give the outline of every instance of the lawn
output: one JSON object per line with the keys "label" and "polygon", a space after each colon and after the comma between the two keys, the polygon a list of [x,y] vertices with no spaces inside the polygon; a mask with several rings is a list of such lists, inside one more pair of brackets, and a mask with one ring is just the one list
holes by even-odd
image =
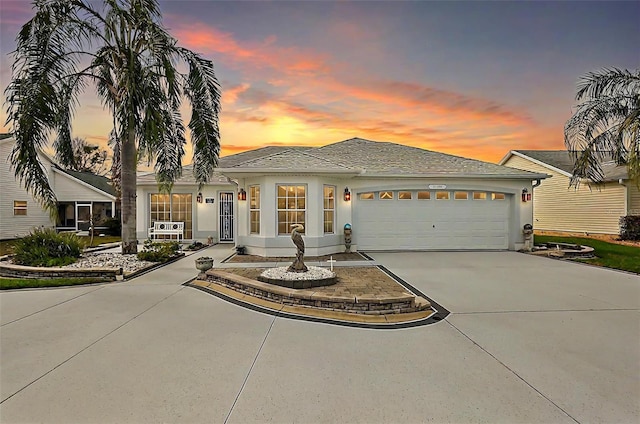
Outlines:
{"label": "lawn", "polygon": [[589,238],[572,237],[552,236],[535,235],[535,243],[543,243],[552,241],[575,244],[586,245],[594,248],[597,258],[584,260],[579,261],[595,265],[622,270],[640,274],[640,247],[617,244]]}
{"label": "lawn", "polygon": [[[121,236],[105,236],[101,237],[97,236],[94,236],[92,245],[90,245],[90,236],[81,236],[80,238],[85,242],[87,247],[93,247],[97,246],[101,244],[117,242],[121,241]],[[0,256],[6,255],[12,253],[15,240],[5,240],[0,242]]]}
{"label": "lawn", "polygon": [[98,277],[93,278],[67,278],[45,279],[30,279],[8,278],[0,278],[0,290],[18,289],[27,288],[59,287],[64,286],[69,286],[85,284],[108,282],[110,280]]}

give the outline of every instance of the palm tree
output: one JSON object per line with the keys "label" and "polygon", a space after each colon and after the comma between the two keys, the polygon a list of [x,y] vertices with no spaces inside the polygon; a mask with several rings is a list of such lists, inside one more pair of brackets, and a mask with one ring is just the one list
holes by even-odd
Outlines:
{"label": "palm tree", "polygon": [[[93,85],[104,106],[111,112],[113,119],[112,137],[120,152],[122,216],[122,248],[124,253],[136,253],[136,169],[139,159],[153,162],[159,185],[163,191],[170,191],[173,183],[182,173],[181,161],[184,155],[185,129],[179,109],[184,96],[191,104],[191,118],[188,125],[194,147],[193,172],[200,186],[207,182],[217,163],[220,149],[218,121],[220,109],[220,90],[212,62],[187,49],[180,47],[163,27],[157,0],[103,0],[102,5],[90,0],[34,0],[35,16],[23,26],[17,37],[12,79],[6,90],[9,123],[17,143],[10,157],[17,177],[48,210],[55,210],[56,199],[38,159],[37,149],[46,146],[50,132],[57,134],[53,146],[58,159],[64,167],[73,162],[71,124],[80,91]],[[177,67],[179,61],[188,70],[182,73]]]}
{"label": "palm tree", "polygon": [[574,161],[574,168],[571,184],[577,186],[582,178],[595,182],[601,182],[605,178],[601,166],[602,162],[614,160],[617,164],[627,166],[629,179],[634,180],[640,187],[640,70],[632,71],[613,68],[590,73],[580,79],[576,99],[579,103],[576,112],[565,124],[565,144]]}

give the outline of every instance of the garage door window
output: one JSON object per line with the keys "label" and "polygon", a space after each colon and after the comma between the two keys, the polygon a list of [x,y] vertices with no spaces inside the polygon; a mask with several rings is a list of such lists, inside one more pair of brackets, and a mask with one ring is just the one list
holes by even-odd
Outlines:
{"label": "garage door window", "polygon": [[419,191],[417,194],[418,201],[419,200],[428,200],[431,198],[430,193],[429,191]]}
{"label": "garage door window", "polygon": [[382,200],[393,200],[394,196],[393,197],[393,192],[389,191],[384,191],[379,193],[379,199]]}
{"label": "garage door window", "polygon": [[398,194],[398,199],[401,200],[411,200],[412,198],[412,192],[408,191],[400,191]]}
{"label": "garage door window", "polygon": [[366,192],[368,193],[361,193],[359,196],[360,199],[363,200],[374,200],[374,193],[370,192]]}
{"label": "garage door window", "polygon": [[476,200],[486,200],[486,193],[484,192],[474,192],[473,195],[473,199]]}
{"label": "garage door window", "polygon": [[492,200],[505,200],[505,194],[503,193],[492,193],[492,197],[491,195]]}
{"label": "garage door window", "polygon": [[306,201],[306,188],[302,185],[277,185],[277,219],[278,235],[290,234],[292,224],[301,224],[306,227],[305,223]]}
{"label": "garage door window", "polygon": [[468,198],[468,192],[457,191],[455,192],[454,193],[454,199],[457,200],[467,200]]}
{"label": "garage door window", "polygon": [[437,193],[436,191],[436,199],[439,200],[449,200],[449,196],[450,196],[449,192],[438,191]]}

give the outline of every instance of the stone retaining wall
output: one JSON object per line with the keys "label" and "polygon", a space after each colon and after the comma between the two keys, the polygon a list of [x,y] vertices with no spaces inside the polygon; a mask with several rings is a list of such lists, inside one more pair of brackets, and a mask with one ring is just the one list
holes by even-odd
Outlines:
{"label": "stone retaining wall", "polygon": [[70,268],[61,268],[33,267],[13,264],[5,261],[0,261],[0,276],[8,278],[39,279],[68,278],[102,278],[109,281],[114,281],[122,279],[123,273],[122,268],[115,269],[109,268],[76,269]]}
{"label": "stone retaining wall", "polygon": [[415,297],[410,295],[395,297],[377,298],[355,297],[342,297],[330,296],[310,290],[304,291],[277,286],[254,280],[234,274],[217,270],[209,270],[204,274],[200,274],[199,279],[216,283],[242,293],[274,302],[287,305],[302,306],[345,312],[370,315],[377,315],[416,312],[430,307],[429,303],[416,305]]}

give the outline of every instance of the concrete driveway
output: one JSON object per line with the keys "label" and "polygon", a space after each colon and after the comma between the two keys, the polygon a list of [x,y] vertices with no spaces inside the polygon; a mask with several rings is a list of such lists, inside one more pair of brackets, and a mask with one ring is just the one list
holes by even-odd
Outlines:
{"label": "concrete driveway", "polygon": [[[372,253],[373,258],[451,311],[447,319],[434,325],[400,330],[367,330],[285,319],[250,311],[180,284],[194,276],[193,256],[126,283],[87,287],[0,293],[0,376],[0,422],[101,423],[180,422],[235,423],[260,422],[361,422],[365,423],[426,422],[607,422],[637,423],[640,419],[640,280],[638,276],[508,252],[483,253]],[[223,259],[232,251],[218,245],[199,254]]]}

